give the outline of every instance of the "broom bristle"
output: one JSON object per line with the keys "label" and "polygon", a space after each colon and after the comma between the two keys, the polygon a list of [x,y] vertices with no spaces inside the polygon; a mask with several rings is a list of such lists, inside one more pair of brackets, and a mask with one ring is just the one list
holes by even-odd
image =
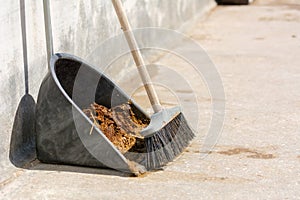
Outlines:
{"label": "broom bristle", "polygon": [[159,168],[165,165],[169,162],[173,160],[188,146],[190,142],[195,136],[193,132],[190,128],[183,114],[179,113],[177,116],[160,130],[153,135],[145,138],[145,142],[147,151],[146,162],[146,169],[150,170]]}

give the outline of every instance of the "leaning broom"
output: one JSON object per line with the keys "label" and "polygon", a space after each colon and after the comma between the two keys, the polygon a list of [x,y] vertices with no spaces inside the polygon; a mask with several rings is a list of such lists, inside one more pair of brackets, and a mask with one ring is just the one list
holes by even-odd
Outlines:
{"label": "leaning broom", "polygon": [[151,117],[150,125],[141,131],[141,134],[144,138],[147,151],[147,158],[146,169],[155,169],[160,167],[171,161],[183,151],[189,144],[189,143],[195,136],[193,132],[190,128],[184,116],[180,111],[180,107],[176,107],[169,109],[163,108],[161,105],[146,67],[142,56],[132,31],[127,17],[124,11],[123,6],[120,0],[112,0],[115,10],[127,41],[133,58],[141,78],[154,112],[154,113]]}

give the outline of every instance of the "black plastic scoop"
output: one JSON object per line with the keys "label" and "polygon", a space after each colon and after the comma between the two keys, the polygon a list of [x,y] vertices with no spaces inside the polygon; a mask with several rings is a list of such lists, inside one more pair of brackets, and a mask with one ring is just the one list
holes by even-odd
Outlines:
{"label": "black plastic scoop", "polygon": [[[37,155],[39,160],[45,163],[67,164],[94,167],[107,167],[126,172],[133,173],[137,175],[145,172],[146,168],[143,166],[146,161],[143,153],[139,154],[139,164],[132,159],[130,160],[123,155],[106,137],[102,131],[95,127],[92,121],[84,114],[82,110],[94,102],[109,108],[113,105],[127,103],[130,99],[125,93],[103,74],[79,58],[68,54],[54,54],[53,49],[50,14],[49,1],[44,0],[44,11],[48,59],[49,65],[49,72],[44,79],[41,86],[37,102],[36,113],[37,151]],[[143,118],[148,118],[137,104],[132,101],[132,106],[136,116]],[[76,81],[79,73],[84,73],[84,82]],[[80,95],[76,95],[76,100],[73,93],[75,90],[84,92]],[[94,88],[93,98],[89,99],[86,95],[90,95]],[[112,96],[118,96],[117,100],[112,101]]]}

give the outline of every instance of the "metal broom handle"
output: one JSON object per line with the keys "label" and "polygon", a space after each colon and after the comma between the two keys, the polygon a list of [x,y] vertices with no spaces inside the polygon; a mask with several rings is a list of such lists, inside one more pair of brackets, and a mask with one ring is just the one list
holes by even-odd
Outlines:
{"label": "metal broom handle", "polygon": [[140,51],[134,35],[125,12],[121,1],[119,0],[112,0],[113,5],[114,7],[123,31],[132,54],[134,61],[136,65],[144,86],[153,109],[155,113],[156,113],[162,110],[162,107],[159,101],[159,99],[155,90],[149,74],[146,68],[146,66]]}
{"label": "metal broom handle", "polygon": [[27,44],[27,40],[26,31],[27,33],[26,26],[26,15],[25,2],[24,0],[20,0],[20,10],[21,24],[22,38],[23,56],[24,69],[25,81],[25,94],[28,94],[29,92],[28,74],[28,61]]}
{"label": "metal broom handle", "polygon": [[53,40],[52,31],[51,20],[50,9],[49,0],[43,0],[44,18],[45,32],[46,38],[47,56],[48,66],[50,69],[50,63],[51,57],[54,53],[53,48]]}

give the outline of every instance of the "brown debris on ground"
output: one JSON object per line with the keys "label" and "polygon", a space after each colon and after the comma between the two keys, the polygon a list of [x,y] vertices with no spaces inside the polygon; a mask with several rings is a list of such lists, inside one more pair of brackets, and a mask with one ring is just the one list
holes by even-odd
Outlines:
{"label": "brown debris on ground", "polygon": [[138,119],[132,110],[131,103],[127,103],[114,107],[110,109],[102,105],[95,103],[88,108],[83,111],[105,135],[122,153],[126,153],[130,149],[136,144],[137,139],[141,138],[139,132],[149,124],[149,120],[142,120]]}
{"label": "brown debris on ground", "polygon": [[230,156],[244,153],[248,154],[250,154],[246,156],[249,158],[264,159],[272,159],[276,157],[275,155],[271,154],[267,154],[259,152],[246,148],[233,148],[235,149],[230,149],[226,151],[221,151],[217,152],[217,153]]}

